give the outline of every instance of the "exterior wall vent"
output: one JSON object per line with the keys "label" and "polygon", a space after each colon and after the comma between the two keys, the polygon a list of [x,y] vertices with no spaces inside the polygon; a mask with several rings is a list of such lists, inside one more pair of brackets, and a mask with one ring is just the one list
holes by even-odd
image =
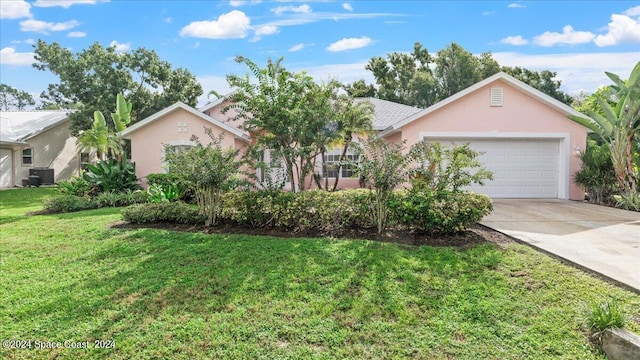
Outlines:
{"label": "exterior wall vent", "polygon": [[491,88],[490,97],[490,106],[494,107],[499,106],[503,106],[503,88],[499,87],[493,87]]}

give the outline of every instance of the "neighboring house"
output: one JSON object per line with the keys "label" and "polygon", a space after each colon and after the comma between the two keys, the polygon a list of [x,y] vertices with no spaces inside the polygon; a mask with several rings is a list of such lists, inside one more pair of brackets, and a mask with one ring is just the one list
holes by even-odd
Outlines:
{"label": "neighboring house", "polygon": [[87,162],[89,154],[79,154],[76,148],[76,138],[72,136],[69,127],[68,110],[60,110],[58,111],[0,111],[0,187],[4,188],[23,185],[23,179],[28,179],[30,169],[41,168],[53,169],[54,182],[65,180],[78,173],[81,166],[81,157]]}
{"label": "neighboring house", "polygon": [[[392,142],[406,142],[407,147],[422,140],[450,143],[469,143],[472,148],[482,152],[480,160],[494,175],[494,180],[488,181],[484,187],[472,186],[472,190],[498,198],[556,198],[580,200],[584,198],[584,191],[572,181],[573,174],[581,167],[576,151],[585,149],[587,129],[567,118],[568,114],[580,114],[568,106],[504,73],[498,73],[426,109],[422,109],[374,98],[356,99],[371,102],[374,107],[374,129],[378,136]],[[238,129],[238,121],[226,122],[234,113],[221,114],[226,101],[219,99],[197,110],[181,103],[177,103],[132,126],[122,134],[132,142],[132,160],[136,162],[138,176],[143,177],[151,173],[162,172],[163,145],[188,146],[191,133],[205,139],[203,127],[212,127],[217,132],[227,133],[224,145],[243,149],[250,140],[249,135]],[[339,188],[358,187],[358,181],[353,175],[353,170],[345,166],[339,174]],[[320,162],[336,162],[339,158],[339,151],[329,151]],[[335,176],[337,171],[333,170],[328,176]]]}

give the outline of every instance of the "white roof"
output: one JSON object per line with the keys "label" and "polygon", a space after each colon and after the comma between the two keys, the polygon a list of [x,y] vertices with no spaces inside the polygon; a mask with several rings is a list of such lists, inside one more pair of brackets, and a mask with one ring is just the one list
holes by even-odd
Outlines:
{"label": "white roof", "polygon": [[129,127],[120,134],[126,138],[132,133],[143,127],[147,126],[162,117],[178,109],[183,109],[200,118],[230,133],[239,138],[248,140],[249,138],[244,132],[221,121],[215,119],[181,102],[178,102],[142,120]]}
{"label": "white roof", "polygon": [[516,88],[526,93],[532,97],[550,106],[567,115],[573,115],[585,117],[585,115],[577,111],[569,106],[546,94],[507,74],[503,72],[499,72],[453,95],[394,124],[390,126],[378,136],[383,137],[396,132],[406,125],[455,101],[493,82],[497,80],[502,80]]}
{"label": "white roof", "polygon": [[0,141],[10,143],[20,143],[68,120],[68,115],[71,110],[57,110],[53,111],[0,111]]}

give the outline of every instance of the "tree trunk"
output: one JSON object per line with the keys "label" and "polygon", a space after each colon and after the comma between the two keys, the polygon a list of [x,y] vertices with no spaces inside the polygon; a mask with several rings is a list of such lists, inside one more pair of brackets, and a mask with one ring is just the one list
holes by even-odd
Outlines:
{"label": "tree trunk", "polygon": [[637,185],[634,176],[633,152],[634,138],[634,134],[631,130],[627,133],[626,152],[626,167],[627,177],[628,183],[630,187],[630,191],[634,193],[637,191]]}
{"label": "tree trunk", "polygon": [[342,162],[343,162],[348,150],[348,147],[350,143],[350,141],[346,141],[344,145],[342,153],[341,153],[339,165],[332,189],[331,190],[331,191],[335,191],[337,187],[342,166]]}

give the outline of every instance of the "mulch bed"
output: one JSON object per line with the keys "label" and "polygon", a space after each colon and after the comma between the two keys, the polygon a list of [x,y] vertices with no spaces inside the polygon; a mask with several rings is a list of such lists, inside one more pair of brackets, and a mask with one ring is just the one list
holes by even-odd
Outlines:
{"label": "mulch bed", "polygon": [[323,238],[328,237],[350,239],[362,239],[418,246],[448,246],[462,248],[467,248],[488,242],[492,242],[502,247],[514,241],[510,238],[503,234],[478,224],[474,224],[464,231],[453,234],[427,234],[404,229],[389,230],[377,235],[375,229],[347,229],[338,233],[313,229],[300,231],[275,228],[258,228],[226,223],[211,227],[207,227],[203,225],[191,225],[167,223],[145,224],[140,225],[127,223],[123,221],[119,221],[110,225],[110,227],[126,229],[149,228],[188,232],[197,232],[209,234],[231,234],[258,235],[285,238],[295,238],[299,237],[312,238]]}

